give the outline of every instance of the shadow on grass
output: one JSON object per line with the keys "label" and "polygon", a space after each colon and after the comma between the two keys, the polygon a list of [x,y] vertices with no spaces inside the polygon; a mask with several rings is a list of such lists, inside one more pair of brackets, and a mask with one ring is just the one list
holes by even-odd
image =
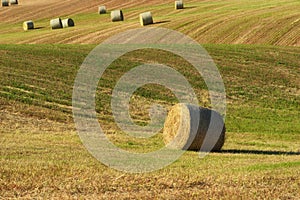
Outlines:
{"label": "shadow on grass", "polygon": [[220,153],[224,153],[239,154],[255,154],[272,155],[300,155],[300,152],[291,152],[279,151],[275,151],[259,150],[242,150],[231,149],[227,150],[221,150]]}
{"label": "shadow on grass", "polygon": [[190,9],[197,8],[197,6],[189,6],[187,7],[182,8],[184,9]]}
{"label": "shadow on grass", "polygon": [[46,28],[44,27],[36,27],[33,29],[37,29],[35,30]]}
{"label": "shadow on grass", "polygon": [[152,24],[159,24],[171,22],[170,20],[164,20],[166,21],[161,21],[155,22]]}

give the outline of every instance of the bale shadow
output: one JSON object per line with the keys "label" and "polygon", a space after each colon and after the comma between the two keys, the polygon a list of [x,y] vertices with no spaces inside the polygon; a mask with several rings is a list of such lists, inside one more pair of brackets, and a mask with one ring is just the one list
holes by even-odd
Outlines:
{"label": "bale shadow", "polygon": [[197,8],[197,6],[189,6],[187,7],[182,8],[184,9],[190,9]]}
{"label": "bale shadow", "polygon": [[37,29],[35,30],[46,28],[44,27],[36,27],[33,29]]}
{"label": "bale shadow", "polygon": [[275,151],[259,150],[241,150],[233,149],[229,149],[227,150],[221,150],[220,153],[224,153],[239,154],[254,154],[271,155],[300,155],[300,152],[291,152],[279,151]]}
{"label": "bale shadow", "polygon": [[166,21],[161,21],[155,22],[152,24],[159,24],[171,22],[170,20],[164,20]]}

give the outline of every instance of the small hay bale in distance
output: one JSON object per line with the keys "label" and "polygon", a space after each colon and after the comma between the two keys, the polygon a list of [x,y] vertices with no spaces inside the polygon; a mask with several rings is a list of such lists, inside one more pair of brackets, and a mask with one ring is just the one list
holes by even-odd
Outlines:
{"label": "small hay bale in distance", "polygon": [[178,9],[184,9],[184,6],[183,1],[175,1],[175,7],[176,11]]}
{"label": "small hay bale in distance", "polygon": [[18,4],[18,0],[10,0],[9,3],[10,1],[10,5],[17,5]]}
{"label": "small hay bale in distance", "polygon": [[72,27],[76,26],[75,25],[74,21],[70,18],[66,18],[68,19],[64,19],[63,18],[62,23],[63,28]]}
{"label": "small hay bale in distance", "polygon": [[[215,111],[205,108],[194,105],[180,103],[172,107],[167,117],[164,125],[163,136],[164,141],[167,146],[174,149],[189,150],[199,151],[201,148],[205,137],[209,141],[218,141],[214,144],[212,151],[220,151],[224,143],[225,139],[225,125],[223,120],[220,114]],[[211,122],[211,129],[208,136],[207,134],[208,128],[210,125]],[[203,146],[202,150],[212,150],[210,149],[206,149]],[[211,116],[213,115],[214,121],[211,121]]]}
{"label": "small hay bale in distance", "polygon": [[2,7],[6,7],[9,6],[9,1],[7,0],[2,0]]}
{"label": "small hay bale in distance", "polygon": [[98,9],[98,13],[101,14],[106,14],[106,7],[104,6],[99,6]]}
{"label": "small hay bale in distance", "polygon": [[34,24],[32,20],[27,21],[23,22],[23,27],[24,31],[25,31],[29,30],[34,29]]}
{"label": "small hay bale in distance", "polygon": [[122,10],[115,10],[111,12],[111,18],[112,22],[123,21],[124,21],[124,18]]}
{"label": "small hay bale in distance", "polygon": [[59,29],[63,27],[62,24],[62,22],[60,18],[58,18],[50,20],[50,25],[52,29]]}
{"label": "small hay bale in distance", "polygon": [[146,12],[141,14],[140,15],[140,22],[141,26],[145,26],[151,24],[153,24],[153,20],[151,12]]}

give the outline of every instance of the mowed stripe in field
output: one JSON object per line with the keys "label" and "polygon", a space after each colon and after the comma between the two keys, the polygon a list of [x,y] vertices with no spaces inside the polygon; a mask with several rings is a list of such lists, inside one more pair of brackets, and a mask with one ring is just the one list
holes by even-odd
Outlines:
{"label": "mowed stripe in field", "polygon": [[[300,46],[300,12],[299,14],[300,2],[297,0],[280,0],[268,1],[258,0],[249,2],[245,0],[237,1],[232,0],[222,1],[214,1],[210,0],[202,1],[185,1],[185,10],[175,10],[173,1],[164,1],[160,0],[148,1],[120,1],[122,0],[110,1],[105,0],[99,1],[90,0],[84,1],[62,1],[54,0],[50,2],[44,0],[40,1],[33,0],[29,1],[22,0],[19,6],[12,6],[8,8],[0,8],[0,35],[1,33],[0,43],[12,43],[16,44],[37,43],[75,43],[96,44],[101,42],[112,35],[130,29],[140,27],[138,18],[140,13],[147,11],[152,11],[155,24],[151,26],[170,28],[189,35],[200,43],[250,44],[264,44],[290,46]],[[51,31],[49,25],[49,20],[55,17],[72,17],[77,25],[73,28]],[[109,11],[115,9],[123,9],[125,20],[124,22],[111,23],[109,14],[103,15],[97,15],[97,9],[99,5],[105,5]],[[35,24],[39,29],[25,33],[22,29],[22,22],[29,19],[34,20]]]}
{"label": "mowed stripe in field", "polygon": [[[211,10],[204,9],[196,13],[196,7],[194,14],[190,13],[190,18],[178,18],[174,25],[169,27],[188,34],[201,43],[226,43],[241,44],[239,43],[248,44],[264,44],[287,45],[300,46],[300,13],[293,9],[291,4],[287,4],[283,6],[275,6],[271,4],[258,6],[253,8],[245,8],[242,3],[236,3],[218,7]],[[188,11],[185,15],[189,15]],[[257,1],[258,2],[262,3],[262,1]]]}
{"label": "mowed stripe in field", "polygon": [[99,0],[101,1],[93,0],[88,0],[84,1],[78,0],[67,0],[63,1],[55,0],[19,0],[19,6],[12,6],[5,8],[0,8],[0,21],[8,23],[20,22],[28,18],[37,20],[42,19],[65,15],[72,15],[82,13],[97,12],[98,6],[102,5],[106,5],[109,9],[125,8],[139,6],[146,6],[165,3],[170,2],[174,2],[169,0],[168,1],[158,0],[147,1],[143,0],[139,1],[134,1],[112,0]]}

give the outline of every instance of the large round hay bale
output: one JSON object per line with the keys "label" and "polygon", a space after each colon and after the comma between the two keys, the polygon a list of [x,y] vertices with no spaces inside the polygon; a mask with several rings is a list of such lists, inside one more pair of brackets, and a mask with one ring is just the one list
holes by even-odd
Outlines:
{"label": "large round hay bale", "polygon": [[140,14],[140,24],[143,26],[151,24],[153,24],[153,20],[151,12],[147,12]]}
{"label": "large round hay bale", "polygon": [[98,9],[98,13],[101,14],[106,14],[106,7],[104,6],[99,6]]}
{"label": "large round hay bale", "polygon": [[177,1],[175,1],[175,9],[183,9],[184,7],[183,1],[181,0]]}
{"label": "large round hay bale", "polygon": [[7,0],[2,0],[2,7],[6,7],[9,6],[9,1]]}
{"label": "large round hay bale", "polygon": [[11,5],[17,5],[18,4],[18,0],[11,0],[9,1]]}
{"label": "large round hay bale", "polygon": [[75,25],[74,21],[70,18],[66,18],[68,19],[64,19],[63,18],[62,23],[63,28],[71,27],[75,26]]}
{"label": "large round hay bale", "polygon": [[[171,148],[186,150],[196,150],[219,151],[222,147],[224,143],[225,137],[225,125],[223,120],[220,114],[212,110],[188,104],[177,104],[172,107],[166,119],[163,132],[164,142]],[[205,137],[205,141],[216,141],[212,143],[214,144],[209,143],[212,149],[202,146]],[[210,129],[208,133],[208,126]]]}
{"label": "large round hay bale", "polygon": [[62,28],[62,22],[60,18],[58,18],[50,20],[50,25],[52,29],[58,29]]}
{"label": "large round hay bale", "polygon": [[121,21],[125,20],[124,19],[124,18],[122,10],[115,10],[111,12],[111,18],[112,22]]}
{"label": "large round hay bale", "polygon": [[32,29],[34,29],[34,25],[33,21],[29,20],[31,21],[27,21],[23,22],[23,29],[26,31]]}

